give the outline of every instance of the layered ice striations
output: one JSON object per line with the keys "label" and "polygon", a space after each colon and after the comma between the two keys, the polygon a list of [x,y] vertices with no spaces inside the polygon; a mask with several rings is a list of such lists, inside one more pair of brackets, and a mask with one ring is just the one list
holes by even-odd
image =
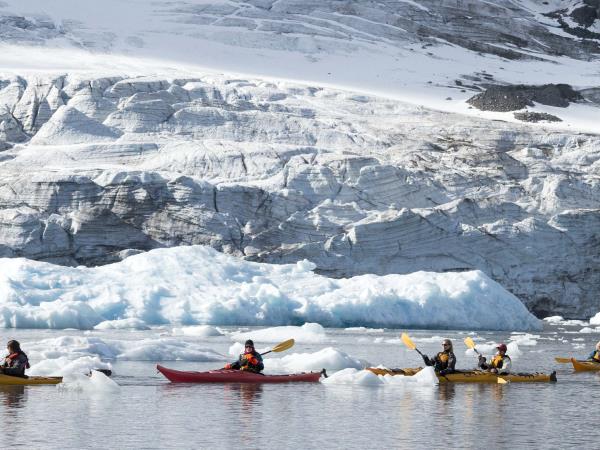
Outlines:
{"label": "layered ice striations", "polygon": [[[537,315],[590,316],[600,309],[596,293],[600,285],[600,180],[599,176],[600,136],[554,131],[537,127],[489,121],[429,110],[400,102],[327,88],[214,75],[176,79],[107,77],[90,79],[74,75],[51,78],[13,77],[0,84],[0,100],[6,112],[0,118],[0,206],[0,257],[22,257],[74,266],[112,263],[134,253],[161,247],[201,244],[249,260],[273,263],[293,263],[306,259],[315,263],[318,272],[338,278],[370,273],[381,275],[419,271],[452,272],[481,270],[524,301]],[[96,319],[76,325],[90,327]]]}

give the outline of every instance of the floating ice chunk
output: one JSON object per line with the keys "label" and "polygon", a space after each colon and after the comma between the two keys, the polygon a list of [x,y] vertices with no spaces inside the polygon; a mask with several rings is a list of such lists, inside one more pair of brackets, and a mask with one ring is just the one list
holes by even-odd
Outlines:
{"label": "floating ice chunk", "polygon": [[339,371],[331,375],[327,378],[321,380],[322,383],[328,385],[351,385],[374,386],[380,386],[384,384],[383,377],[380,377],[369,371],[352,368],[348,368]]}
{"label": "floating ice chunk", "polygon": [[519,345],[518,342],[510,342],[507,346],[507,353],[511,358],[512,359],[516,359],[524,353],[519,349]]}
{"label": "floating ice chunk", "polygon": [[591,318],[590,317],[589,323],[590,325],[594,325],[595,326],[600,325],[600,312],[596,314]]}
{"label": "floating ice chunk", "polygon": [[150,329],[145,322],[139,319],[135,318],[130,318],[126,319],[122,319],[116,320],[104,321],[93,327],[96,330],[122,329],[148,330]]}
{"label": "floating ice chunk", "polygon": [[115,360],[113,359],[144,361],[159,361],[178,360],[207,362],[212,361],[223,361],[227,357],[216,352],[193,343],[171,338],[146,339],[133,341],[129,340],[114,340],[88,336],[65,336],[57,338],[49,339],[24,345],[28,350],[29,357],[32,362],[64,357],[71,361],[83,357],[96,357],[106,360]]}
{"label": "floating ice chunk", "polygon": [[286,326],[276,327],[259,330],[244,332],[235,332],[231,334],[231,339],[240,340],[252,339],[258,342],[281,342],[293,338],[298,343],[319,343],[327,340],[325,329],[317,323],[306,323],[301,326]]}
{"label": "floating ice chunk", "polygon": [[349,327],[344,330],[349,331],[358,331],[368,333],[381,333],[385,331],[383,328],[378,328],[358,327]]}
{"label": "floating ice chunk", "polygon": [[439,381],[433,367],[426,367],[410,378],[413,379],[416,383],[427,385],[434,385],[439,383]]}
{"label": "floating ice chunk", "polygon": [[519,345],[524,346],[533,346],[537,345],[537,340],[540,339],[540,335],[526,334],[521,334],[513,333],[511,336],[510,341],[515,342]]}
{"label": "floating ice chunk", "polygon": [[72,359],[66,356],[61,356],[57,358],[42,360],[37,363],[33,364],[27,372],[28,375],[37,376],[56,376],[77,375],[88,374],[94,369],[105,369],[112,370],[111,364],[101,361],[99,357],[95,356],[85,356]]}
{"label": "floating ice chunk", "polygon": [[228,358],[210,349],[199,347],[195,344],[179,340],[165,339],[146,339],[127,346],[120,342],[121,353],[116,358],[124,360],[147,361],[162,361],[177,360],[202,362],[211,361],[223,361]]}
{"label": "floating ice chunk", "polygon": [[237,356],[242,353],[244,352],[245,348],[244,349],[244,344],[237,342],[230,346],[228,350],[228,354],[232,356]]}
{"label": "floating ice chunk", "polygon": [[544,321],[551,324],[561,324],[564,320],[565,319],[561,316],[557,316],[551,316],[543,318]]}
{"label": "floating ice chunk", "polygon": [[197,326],[192,326],[173,328],[172,333],[175,336],[192,336],[205,338],[206,337],[221,336],[224,334],[216,327],[205,325],[201,325]]}
{"label": "floating ice chunk", "polygon": [[394,385],[418,385],[433,386],[439,383],[438,379],[432,367],[426,367],[413,376],[392,375],[379,376],[367,370],[360,370],[353,368],[344,369],[331,375],[327,378],[320,381],[327,385],[352,385],[371,386]]}
{"label": "floating ice chunk", "polygon": [[425,337],[412,337],[413,342],[428,343],[440,343],[445,339],[447,338],[440,336],[435,335],[437,336]]}
{"label": "floating ice chunk", "polygon": [[590,328],[592,327],[585,327],[581,329],[580,328],[579,333],[600,333],[600,327]]}
{"label": "floating ice chunk", "polygon": [[331,347],[328,347],[314,353],[296,353],[279,358],[265,358],[264,362],[265,366],[265,370],[276,372],[285,372],[290,373],[308,371],[319,371],[324,368],[328,371],[336,371],[348,368],[362,369],[370,364],[366,361],[355,358],[342,351]]}
{"label": "floating ice chunk", "polygon": [[114,381],[102,373],[97,371],[93,371],[89,376],[72,374],[68,375],[63,378],[63,383],[57,385],[58,389],[70,391],[71,390],[89,393],[99,393],[103,394],[118,393],[120,392],[120,386]]}
{"label": "floating ice chunk", "polygon": [[[584,326],[588,324],[586,321],[578,320],[566,320],[561,316],[552,316],[542,319],[547,323],[555,325],[572,326]],[[591,324],[591,321],[593,318],[589,320]],[[600,323],[600,317],[599,319],[599,325]]]}

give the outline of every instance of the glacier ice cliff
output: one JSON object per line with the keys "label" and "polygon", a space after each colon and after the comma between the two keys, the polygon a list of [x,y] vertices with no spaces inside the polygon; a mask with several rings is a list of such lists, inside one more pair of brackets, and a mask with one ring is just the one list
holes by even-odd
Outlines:
{"label": "glacier ice cliff", "polygon": [[29,258],[67,265],[96,265],[117,261],[131,254],[160,247],[201,244],[256,262],[291,263],[306,259],[316,263],[318,272],[334,277],[374,274],[481,270],[523,300],[538,315],[590,316],[600,308],[597,292],[600,285],[600,135],[560,131],[445,113],[384,98],[288,82],[209,75],[188,78],[116,77],[90,78],[72,74],[52,77],[16,76],[0,81],[0,143],[5,149],[0,154],[0,256]]}

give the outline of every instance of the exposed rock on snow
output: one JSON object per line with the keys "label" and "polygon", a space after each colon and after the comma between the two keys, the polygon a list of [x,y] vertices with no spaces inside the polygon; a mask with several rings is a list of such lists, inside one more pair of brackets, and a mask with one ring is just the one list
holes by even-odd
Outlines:
{"label": "exposed rock on snow", "polygon": [[519,120],[527,122],[533,122],[535,123],[543,121],[548,122],[560,122],[561,119],[553,115],[546,113],[542,113],[527,111],[523,112],[515,112],[514,117]]}
{"label": "exposed rock on snow", "polygon": [[482,110],[495,111],[512,111],[522,109],[528,106],[534,106],[534,102],[546,105],[558,107],[567,107],[570,102],[574,102],[582,98],[580,94],[573,90],[571,86],[563,84],[554,85],[535,86],[518,85],[514,86],[490,86],[485,92],[477,94],[468,100],[468,103]]}

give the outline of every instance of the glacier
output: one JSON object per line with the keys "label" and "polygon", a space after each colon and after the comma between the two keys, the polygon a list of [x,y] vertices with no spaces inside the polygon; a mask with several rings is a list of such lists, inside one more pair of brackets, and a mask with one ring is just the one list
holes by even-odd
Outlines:
{"label": "glacier", "polygon": [[[69,266],[109,264],[151,249],[200,244],[249,261],[288,264],[309,259],[319,274],[340,278],[369,274],[406,274],[417,271],[458,273],[480,270],[518,297],[537,317],[587,318],[600,310],[599,234],[600,81],[596,66],[600,53],[596,1],[403,1],[384,3],[280,0],[167,2],[161,5],[141,1],[73,2],[56,0],[49,9],[44,1],[0,1],[0,257],[22,257]],[[477,110],[466,101],[491,86],[565,84],[572,86],[579,99],[559,107],[535,102],[518,111],[523,114],[551,114],[563,122],[522,124],[511,112]],[[129,318],[104,321],[103,327],[117,328],[134,324]]]}

